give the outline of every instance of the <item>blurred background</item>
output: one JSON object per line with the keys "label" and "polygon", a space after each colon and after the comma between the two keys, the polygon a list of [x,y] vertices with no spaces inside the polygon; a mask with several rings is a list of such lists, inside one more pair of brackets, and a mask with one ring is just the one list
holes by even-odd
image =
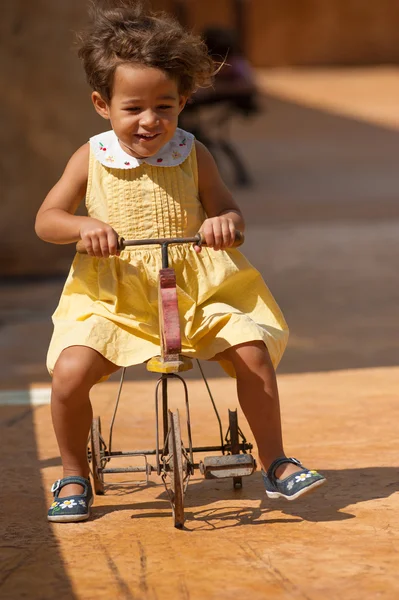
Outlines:
{"label": "blurred background", "polygon": [[[247,220],[247,240],[243,250],[264,277],[285,314],[291,330],[291,342],[280,368],[281,372],[314,371],[396,365],[399,357],[397,338],[399,310],[399,288],[397,279],[399,218],[398,192],[399,110],[399,0],[382,0],[368,3],[357,0],[152,0],[151,7],[172,12],[188,27],[205,34],[211,54],[221,57],[228,47],[227,62],[211,90],[198,91],[183,116],[181,125],[195,132],[210,147]],[[34,235],[34,219],[41,202],[61,174],[70,155],[91,136],[108,127],[93,111],[89,90],[74,47],[74,33],[86,23],[86,3],[81,0],[3,0],[0,26],[2,109],[0,114],[4,148],[0,157],[1,197],[0,246],[0,387],[22,387],[50,381],[44,363],[52,328],[50,319],[74,253],[74,247],[45,244]],[[216,365],[209,365],[209,374],[223,375]],[[132,377],[146,377],[144,369]]]}

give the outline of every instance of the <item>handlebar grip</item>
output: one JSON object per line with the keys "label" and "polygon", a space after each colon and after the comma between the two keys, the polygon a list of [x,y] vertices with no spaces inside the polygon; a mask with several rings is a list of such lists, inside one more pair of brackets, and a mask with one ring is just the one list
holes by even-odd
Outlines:
{"label": "handlebar grip", "polygon": [[[83,242],[83,240],[79,240],[76,244],[76,252],[80,254],[87,254],[87,251]],[[122,250],[125,248],[124,241],[125,241],[123,237],[118,238],[118,251]]]}
{"label": "handlebar grip", "polygon": [[[245,239],[244,233],[241,232],[237,230],[235,233],[235,239],[234,243],[231,247],[235,248],[240,246],[244,243]],[[198,239],[198,242],[202,245],[206,246],[206,243],[204,239],[203,235],[200,231],[197,235]]]}

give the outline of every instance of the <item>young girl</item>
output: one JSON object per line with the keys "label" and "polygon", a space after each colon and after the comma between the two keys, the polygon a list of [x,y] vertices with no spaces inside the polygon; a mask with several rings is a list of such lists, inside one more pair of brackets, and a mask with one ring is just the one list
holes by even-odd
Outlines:
{"label": "young girl", "polygon": [[[284,318],[260,275],[236,249],[231,249],[236,231],[245,229],[242,213],[226,188],[207,149],[177,125],[179,115],[196,86],[209,84],[215,68],[201,39],[183,30],[170,16],[145,13],[139,5],[120,0],[115,8],[105,10],[93,9],[92,27],[81,37],[80,55],[91,87],[94,108],[113,127],[110,131],[95,136],[73,154],[62,176],[45,199],[37,215],[36,232],[41,239],[58,245],[83,241],[88,255],[76,255],[54,317],[54,331],[48,354],[48,368],[53,377],[51,411],[63,466],[63,477],[53,485],[54,501],[47,516],[50,521],[78,521],[88,519],[93,497],[85,448],[93,415],[88,393],[94,384],[122,367],[142,363],[159,353],[157,298],[157,277],[160,266],[160,251],[147,246],[117,251],[118,235],[130,239],[191,236],[201,230],[208,247],[170,246],[171,259],[176,272],[182,323],[182,351],[187,356],[220,361],[230,375],[236,377],[240,404],[256,440],[267,496],[292,500],[324,483],[324,476],[304,468],[298,460],[284,456],[275,370],[287,343],[288,331]],[[74,215],[84,196],[88,216]]]}

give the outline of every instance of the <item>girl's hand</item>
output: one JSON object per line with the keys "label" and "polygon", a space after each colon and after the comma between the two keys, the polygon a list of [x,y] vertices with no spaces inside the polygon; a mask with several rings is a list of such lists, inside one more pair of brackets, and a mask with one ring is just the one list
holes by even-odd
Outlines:
{"label": "girl's hand", "polygon": [[[227,216],[222,215],[206,219],[201,226],[200,231],[204,238],[207,246],[212,248],[215,250],[221,250],[230,247],[234,244],[236,228],[233,219]],[[195,250],[197,253],[201,252],[201,247],[195,245]]]}
{"label": "girl's hand", "polygon": [[112,255],[119,255],[118,246],[118,235],[112,227],[101,221],[93,218],[88,218],[81,227],[79,233],[88,254],[100,258],[106,258]]}

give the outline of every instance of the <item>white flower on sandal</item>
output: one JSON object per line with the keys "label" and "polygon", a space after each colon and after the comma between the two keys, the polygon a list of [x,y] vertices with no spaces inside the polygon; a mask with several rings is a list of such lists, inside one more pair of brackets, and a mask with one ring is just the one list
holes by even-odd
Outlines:
{"label": "white flower on sandal", "polygon": [[72,508],[75,506],[77,506],[77,504],[74,499],[70,499],[72,500],[65,500],[61,505],[60,503],[60,508],[63,509],[68,508]]}
{"label": "white flower on sandal", "polygon": [[312,474],[309,472],[305,473],[301,473],[301,474],[296,476],[295,479],[297,483],[303,481],[305,481],[306,478],[308,478],[312,477]]}
{"label": "white flower on sandal", "polygon": [[287,488],[289,491],[293,488],[294,484],[294,482],[292,479],[289,483],[288,481]]}

